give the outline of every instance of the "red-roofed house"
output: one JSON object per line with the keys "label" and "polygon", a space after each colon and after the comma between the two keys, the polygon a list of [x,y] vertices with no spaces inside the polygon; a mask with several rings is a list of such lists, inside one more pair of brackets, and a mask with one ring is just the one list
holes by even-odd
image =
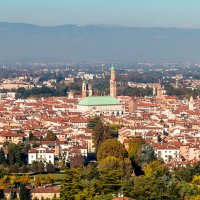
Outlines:
{"label": "red-roofed house", "polygon": [[6,131],[1,133],[0,134],[0,143],[8,142],[18,144],[16,143],[23,142],[23,136],[25,135],[21,134],[12,132],[8,132]]}

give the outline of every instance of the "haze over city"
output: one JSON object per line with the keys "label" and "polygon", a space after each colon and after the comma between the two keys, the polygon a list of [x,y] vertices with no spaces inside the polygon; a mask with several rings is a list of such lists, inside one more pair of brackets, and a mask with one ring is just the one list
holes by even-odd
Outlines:
{"label": "haze over city", "polygon": [[130,0],[123,1],[115,0],[103,1],[83,0],[69,1],[59,0],[61,1],[46,0],[42,1],[8,0],[1,2],[0,21],[6,23],[0,23],[0,42],[2,47],[0,50],[0,57],[1,63],[18,62],[31,62],[35,61],[40,62],[61,62],[72,61],[111,62],[115,61],[128,62],[199,62],[200,40],[199,38],[200,30],[199,20],[200,16],[198,9],[200,5],[198,0],[187,1],[189,0],[170,0],[166,1],[152,0],[138,0],[134,1]]}

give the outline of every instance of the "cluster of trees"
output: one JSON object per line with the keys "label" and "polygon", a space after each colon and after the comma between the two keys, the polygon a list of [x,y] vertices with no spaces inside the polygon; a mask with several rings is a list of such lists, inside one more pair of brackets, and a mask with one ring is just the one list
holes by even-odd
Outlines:
{"label": "cluster of trees", "polygon": [[194,89],[194,90],[187,88],[183,87],[177,88],[175,88],[171,85],[166,84],[165,86],[166,92],[167,90],[167,95],[176,96],[182,98],[180,97],[184,98],[182,97],[186,97],[190,98],[188,97],[192,96],[196,98],[199,94],[200,96],[200,89]]}
{"label": "cluster of trees", "polygon": [[133,82],[142,83],[158,83],[159,79],[164,76],[162,72],[155,71],[151,71],[147,70],[142,73],[138,72],[131,73],[128,73],[126,77],[126,80]]}
{"label": "cluster of trees", "polygon": [[122,125],[114,124],[107,124],[103,123],[100,117],[96,116],[96,117],[89,119],[89,124],[88,122],[87,128],[92,129],[93,133],[93,138],[94,144],[96,151],[97,151],[101,143],[107,139],[116,138],[118,137],[118,131],[121,127],[122,129]]}
{"label": "cluster of trees", "polygon": [[[118,128],[119,130],[120,126],[116,125],[108,125],[103,123],[100,118],[97,117],[90,120],[88,127],[93,130],[93,135],[94,143],[96,150],[96,156],[99,164],[90,164],[86,167],[78,168],[72,168],[67,170],[66,178],[64,182],[63,187],[61,191],[61,199],[110,199],[114,194],[115,196],[119,193],[125,193],[126,187],[127,182],[134,173],[134,168],[137,162],[137,167],[145,162],[145,163],[149,162],[155,159],[153,152],[154,151],[146,152],[146,145],[142,139],[136,139],[135,143],[130,143],[130,153],[125,149],[124,145],[116,140]],[[138,144],[136,151],[135,148],[135,144]],[[138,158],[142,157],[142,159]]]}
{"label": "cluster of trees", "polygon": [[[61,191],[61,199],[111,199],[112,195],[117,196],[118,193],[128,194],[128,188],[127,184],[131,184],[131,178],[134,174],[134,163],[138,162],[137,165],[139,165],[139,162],[143,162],[146,157],[146,162],[150,161],[155,158],[154,156],[146,153],[141,149],[145,146],[138,144],[139,148],[135,151],[133,146],[131,152],[129,153],[122,144],[115,139],[105,139],[100,145],[97,151],[97,156],[98,164],[90,164],[86,167],[81,169],[68,169],[67,172],[66,178],[64,182],[63,187]],[[142,160],[136,160],[145,153]],[[131,159],[135,161],[133,163]]]}
{"label": "cluster of trees", "polygon": [[63,186],[61,190],[61,199],[76,200],[84,200],[86,199],[91,200],[106,199],[110,200],[119,194],[126,196],[132,199],[170,199],[168,200],[175,199],[199,199],[200,195],[200,165],[199,163],[186,167],[187,168],[182,167],[171,170],[164,165],[162,161],[156,159],[153,148],[141,138],[135,138],[128,141],[128,151],[124,146],[113,137],[108,125],[104,124],[99,118],[94,118],[89,121],[88,127],[93,129],[93,135],[95,143],[97,163],[91,163],[84,167],[74,168],[68,169],[66,172],[66,177],[63,183]]}
{"label": "cluster of trees", "polygon": [[31,183],[31,177],[28,175],[19,176],[11,175],[10,176],[6,175],[4,177],[3,175],[0,179],[0,189],[7,189],[12,187],[16,187],[22,184],[26,185]]}
{"label": "cluster of trees", "polygon": [[33,164],[29,166],[29,171],[36,173],[42,173],[46,172],[49,173],[53,173],[55,172],[55,168],[53,164],[49,163],[44,164],[43,162],[38,162],[36,161],[32,163]]}
{"label": "cluster of trees", "polygon": [[[29,145],[27,145],[24,143],[15,144],[11,143],[5,143],[3,148],[0,148],[0,174],[5,174],[16,173],[20,171],[22,172],[26,172],[26,166],[25,166],[27,163],[28,153]],[[4,153],[7,152],[7,154]]]}
{"label": "cluster of trees", "polygon": [[[82,200],[86,199],[90,200],[97,199],[106,199],[111,200],[115,196],[121,193],[123,195],[133,199],[156,199],[160,200],[165,199],[172,200],[181,199],[196,200],[200,198],[200,178],[199,174],[200,170],[199,163],[186,168],[182,167],[175,169],[172,171],[165,167],[161,161],[157,160],[152,160],[148,157],[151,161],[142,164],[141,169],[143,173],[138,175],[135,173],[134,166],[127,155],[123,146],[124,145],[117,144],[118,152],[114,151],[113,147],[116,142],[115,139],[110,139],[104,143],[104,141],[99,149],[98,156],[98,164],[90,164],[86,167],[82,168],[70,169],[66,170],[66,175],[61,192],[61,199],[67,199],[72,200],[77,199]],[[105,148],[106,145],[106,153],[102,152],[101,148]],[[136,163],[138,151],[134,157]],[[109,153],[109,146],[111,143],[110,154]],[[138,162],[142,163],[143,159]]]}
{"label": "cluster of trees", "polygon": [[54,87],[50,88],[45,86],[40,87],[42,88],[35,87],[31,89],[20,88],[16,90],[16,98],[27,99],[25,98],[32,97],[42,97],[59,96],[66,96],[68,90],[67,86],[63,83],[63,84],[58,85],[58,87]]}
{"label": "cluster of trees", "polygon": [[137,97],[152,96],[153,94],[153,89],[149,87],[143,88],[131,87],[127,85],[122,86],[118,87],[118,93],[119,95],[128,96],[139,96]]}

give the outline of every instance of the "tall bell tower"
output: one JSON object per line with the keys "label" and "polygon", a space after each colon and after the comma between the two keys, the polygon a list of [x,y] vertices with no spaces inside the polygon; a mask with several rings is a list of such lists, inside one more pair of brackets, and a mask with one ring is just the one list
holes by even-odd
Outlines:
{"label": "tall bell tower", "polygon": [[82,84],[82,98],[85,98],[87,95],[87,86],[85,81],[83,81]]}
{"label": "tall bell tower", "polygon": [[115,97],[117,96],[116,79],[116,74],[114,65],[113,64],[111,68],[111,72],[110,87],[110,96]]}
{"label": "tall bell tower", "polygon": [[159,78],[159,81],[157,85],[157,98],[160,99],[162,98],[162,91],[161,82]]}

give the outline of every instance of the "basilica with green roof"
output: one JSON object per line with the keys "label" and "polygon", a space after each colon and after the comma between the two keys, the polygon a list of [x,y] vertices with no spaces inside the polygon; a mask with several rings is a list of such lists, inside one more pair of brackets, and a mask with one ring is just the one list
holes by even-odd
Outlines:
{"label": "basilica with green roof", "polygon": [[83,81],[82,88],[82,97],[79,101],[77,106],[77,110],[80,112],[84,113],[89,112],[90,114],[97,115],[105,115],[109,116],[116,115],[120,115],[124,113],[124,109],[121,103],[117,98],[116,78],[116,74],[114,66],[112,66],[111,69],[110,89],[110,96],[92,96],[92,92],[91,85],[87,86],[86,82]]}

